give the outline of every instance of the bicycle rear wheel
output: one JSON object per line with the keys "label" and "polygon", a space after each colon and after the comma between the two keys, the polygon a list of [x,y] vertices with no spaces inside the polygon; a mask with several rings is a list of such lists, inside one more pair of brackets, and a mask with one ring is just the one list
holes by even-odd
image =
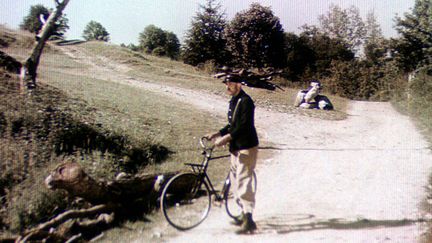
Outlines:
{"label": "bicycle rear wheel", "polygon": [[[232,188],[231,189],[232,184],[230,181],[229,175],[228,174],[224,187],[224,193],[225,205],[226,211],[229,216],[234,219],[238,219],[239,217],[242,213],[242,206],[240,200],[237,198],[235,198]],[[257,178],[255,172],[253,172],[252,180],[253,179],[252,185],[252,189],[255,193],[256,192],[257,186]]]}
{"label": "bicycle rear wheel", "polygon": [[161,209],[169,224],[180,230],[187,230],[197,226],[206,218],[209,212],[211,204],[211,196],[209,188],[207,184],[204,180],[200,181],[198,176],[193,173],[183,173],[177,175],[170,179],[163,190],[160,203]]}

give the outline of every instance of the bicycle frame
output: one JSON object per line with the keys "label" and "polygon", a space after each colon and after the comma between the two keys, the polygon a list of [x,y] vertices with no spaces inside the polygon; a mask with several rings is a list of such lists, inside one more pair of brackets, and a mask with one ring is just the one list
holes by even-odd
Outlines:
{"label": "bicycle frame", "polygon": [[[187,172],[179,173],[168,181],[161,195],[161,208],[167,221],[174,227],[180,230],[188,230],[200,224],[208,215],[212,202],[224,202],[228,214],[232,219],[237,219],[239,215],[237,210],[231,211],[235,208],[242,207],[237,202],[229,199],[230,182],[229,178],[230,174],[227,176],[221,191],[220,192],[216,191],[207,172],[209,161],[227,157],[225,156],[212,157],[214,146],[207,146],[208,139],[204,138],[201,138],[200,142],[203,149],[202,153],[203,157],[201,163],[185,163],[185,165],[191,166],[192,170],[191,172]],[[188,191],[185,192],[184,196],[176,197],[169,190],[170,186],[174,185],[183,179],[193,179],[193,184],[189,184]],[[181,210],[183,204],[185,210],[191,210],[190,206],[196,210],[188,213],[182,214]],[[228,206],[229,202],[234,202],[234,205]],[[195,209],[193,205],[198,206]],[[213,194],[215,197],[211,198]]]}
{"label": "bicycle frame", "polygon": [[207,148],[205,144],[204,146],[203,139],[200,140],[201,145],[203,148],[203,159],[201,163],[202,164],[186,163],[184,164],[187,165],[191,166],[193,172],[196,173],[201,183],[198,185],[198,189],[201,185],[202,181],[206,181],[206,182],[209,187],[211,194],[215,195],[216,199],[216,201],[220,201],[223,200],[224,195],[223,194],[223,189],[220,194],[218,194],[213,185],[206,171],[207,171],[208,165],[210,160],[221,159],[219,158],[224,158],[225,156],[212,157],[212,153],[214,148],[213,146]]}

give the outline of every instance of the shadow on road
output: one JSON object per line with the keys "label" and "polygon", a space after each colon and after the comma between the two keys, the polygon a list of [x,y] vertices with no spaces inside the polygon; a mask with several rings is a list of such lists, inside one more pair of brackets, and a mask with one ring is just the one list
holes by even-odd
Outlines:
{"label": "shadow on road", "polygon": [[427,147],[411,148],[377,148],[373,147],[369,148],[323,148],[310,147],[312,148],[299,147],[295,148],[296,147],[280,147],[266,146],[262,146],[264,147],[259,147],[259,149],[264,150],[279,150],[306,151],[412,151],[431,150],[432,146]]}
{"label": "shadow on road", "polygon": [[271,217],[261,220],[256,221],[259,229],[259,233],[265,233],[270,232],[280,234],[286,234],[296,232],[319,230],[329,229],[344,230],[352,230],[369,228],[390,227],[399,227],[427,221],[424,219],[420,219],[412,220],[408,219],[396,220],[382,220],[360,219],[351,221],[335,218],[336,219],[320,220],[316,219],[314,215],[293,215],[287,214],[276,217]]}

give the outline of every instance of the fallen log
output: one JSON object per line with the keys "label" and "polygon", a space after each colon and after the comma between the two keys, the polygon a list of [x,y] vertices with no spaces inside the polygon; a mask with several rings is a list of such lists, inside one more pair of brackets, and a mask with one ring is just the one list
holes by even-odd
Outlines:
{"label": "fallen log", "polygon": [[162,174],[147,174],[137,175],[129,177],[125,176],[121,176],[112,181],[105,182],[97,181],[87,175],[78,163],[70,161],[56,167],[46,179],[45,182],[46,186],[51,189],[64,189],[71,195],[82,198],[94,205],[110,202],[115,203],[125,203],[142,198],[146,198],[150,195],[158,194],[166,181],[176,174],[175,172]]}
{"label": "fallen log", "polygon": [[49,175],[45,180],[46,185],[50,190],[59,189],[66,190],[71,196],[81,198],[86,201],[95,206],[89,208],[69,210],[60,214],[48,221],[40,224],[33,228],[26,231],[23,235],[16,239],[16,242],[36,241],[50,239],[56,239],[59,241],[65,241],[88,235],[89,230],[94,233],[90,235],[99,235],[101,231],[113,224],[115,218],[129,214],[137,216],[137,204],[141,207],[146,203],[156,205],[156,202],[164,186],[168,180],[176,174],[175,172],[160,174],[146,174],[130,176],[124,175],[117,176],[116,180],[105,182],[101,181],[97,181],[89,176],[77,162],[73,161],[68,161],[57,166]]}

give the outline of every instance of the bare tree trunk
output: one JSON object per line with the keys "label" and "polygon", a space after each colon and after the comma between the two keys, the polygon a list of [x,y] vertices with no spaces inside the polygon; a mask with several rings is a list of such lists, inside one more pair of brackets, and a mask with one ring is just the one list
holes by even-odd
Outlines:
{"label": "bare tree trunk", "polygon": [[27,60],[23,66],[21,72],[20,76],[22,81],[21,82],[22,85],[27,84],[27,89],[32,89],[36,87],[37,70],[41,55],[46,42],[48,40],[54,29],[55,24],[57,20],[62,14],[62,12],[70,0],[64,0],[61,2],[56,0],[57,7],[55,11],[51,14],[46,22],[43,26],[40,32],[37,37],[37,45],[33,48],[31,56]]}

